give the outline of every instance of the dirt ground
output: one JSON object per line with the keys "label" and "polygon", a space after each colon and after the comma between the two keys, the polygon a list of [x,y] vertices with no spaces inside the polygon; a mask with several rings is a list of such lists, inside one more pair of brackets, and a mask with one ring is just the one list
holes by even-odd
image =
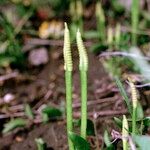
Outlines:
{"label": "dirt ground", "polygon": [[[35,113],[42,105],[46,104],[51,105],[55,107],[62,107],[64,110],[65,98],[65,88],[64,79],[63,60],[62,47],[58,47],[54,49],[52,47],[49,52],[49,57],[50,59],[47,65],[41,66],[36,68],[30,67],[28,71],[20,73],[25,78],[22,80],[16,78],[5,82],[1,91],[4,96],[7,93],[13,93],[16,97],[14,101],[9,104],[9,113],[8,117],[1,119],[1,127],[10,118],[16,117],[10,114],[16,113],[23,112],[22,108],[23,104],[28,103],[32,108]],[[112,119],[115,116],[121,115],[127,112],[125,108],[122,100],[115,85],[111,80],[101,64],[97,56],[89,53],[89,62],[88,85],[88,117],[94,120],[100,147],[102,143],[104,130],[107,129],[110,131],[115,128]],[[37,120],[32,124],[29,123],[29,127],[16,129],[12,132],[6,135],[0,135],[0,150],[19,150],[20,148],[23,150],[35,150],[36,146],[35,139],[41,137],[46,142],[48,150],[67,150],[66,126],[65,119],[61,118],[63,119],[51,121],[45,124],[37,121]],[[74,58],[74,72],[73,77],[74,85],[73,89],[74,93],[73,95],[74,103],[73,105],[74,109],[74,117],[79,119],[80,115],[80,100],[79,96],[80,86],[78,66],[78,57],[76,53],[76,48],[73,48]],[[89,137],[89,143],[90,141],[93,148],[91,149],[95,150],[95,142],[92,142],[94,137]],[[98,117],[94,118],[95,114]],[[24,115],[21,116],[24,118]]]}

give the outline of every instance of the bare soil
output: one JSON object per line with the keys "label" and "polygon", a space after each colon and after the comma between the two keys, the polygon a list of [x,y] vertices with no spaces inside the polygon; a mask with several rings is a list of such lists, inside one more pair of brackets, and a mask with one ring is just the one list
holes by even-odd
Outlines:
{"label": "bare soil", "polygon": [[[1,119],[1,128],[5,122],[14,117],[12,113],[16,113],[23,112],[21,106],[26,103],[30,104],[33,110],[33,111],[37,111],[43,104],[47,104],[56,107],[60,107],[64,108],[65,98],[65,90],[64,77],[63,62],[62,47],[58,47],[54,49],[52,47],[49,52],[50,62],[46,65],[34,68],[29,66],[29,69],[20,74],[26,78],[22,80],[15,78],[5,82],[1,91],[3,96],[7,93],[13,93],[16,98],[6,107],[13,108],[16,106],[21,107],[14,109],[8,111],[8,117]],[[101,146],[103,139],[103,134],[105,129],[109,129],[107,130],[110,131],[115,128],[112,119],[112,117],[124,114],[126,111],[122,100],[115,85],[108,76],[98,58],[98,57],[92,54],[89,54],[89,61],[88,84],[88,116],[95,121],[96,129],[97,133],[97,137],[99,141],[99,145]],[[0,150],[19,150],[20,148],[23,150],[36,150],[36,146],[35,139],[41,137],[46,143],[47,149],[52,150],[67,150],[66,125],[65,119],[61,118],[60,120],[49,121],[49,123],[44,124],[39,121],[35,120],[34,124],[30,123],[28,127],[16,129],[12,132],[6,135],[0,135]],[[79,119],[80,115],[80,84],[78,66],[78,57],[76,53],[76,49],[74,46],[73,50],[74,56],[74,76],[73,74],[74,86],[73,90],[74,92],[73,96],[74,102],[73,106],[74,108],[74,117]],[[91,144],[92,149],[94,150],[95,148],[95,139],[94,137],[89,137],[88,139]],[[96,118],[92,118],[96,115]],[[22,117],[24,118],[24,114]]]}

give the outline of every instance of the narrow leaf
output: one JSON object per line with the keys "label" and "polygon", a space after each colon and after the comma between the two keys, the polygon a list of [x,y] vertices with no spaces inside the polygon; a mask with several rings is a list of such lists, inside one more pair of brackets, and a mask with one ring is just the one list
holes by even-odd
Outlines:
{"label": "narrow leaf", "polygon": [[116,83],[120,91],[121,95],[122,95],[127,106],[128,110],[132,116],[132,110],[131,106],[130,101],[123,86],[120,80],[118,80],[120,79],[116,77],[116,79],[115,77]]}
{"label": "narrow leaf", "polygon": [[19,118],[15,119],[14,119],[10,121],[4,125],[4,128],[2,132],[5,133],[6,133],[18,127],[24,127],[26,124],[26,120]]}
{"label": "narrow leaf", "polygon": [[114,117],[114,120],[116,124],[119,128],[122,128],[122,120],[116,117]]}
{"label": "narrow leaf", "polygon": [[34,116],[31,108],[29,104],[26,104],[25,107],[25,112],[26,116],[30,119],[34,119]]}
{"label": "narrow leaf", "polygon": [[143,108],[142,107],[140,103],[138,101],[137,108],[137,113],[136,111],[137,115],[136,113],[137,119],[138,120],[143,120],[144,116]]}
{"label": "narrow leaf", "polygon": [[104,142],[107,148],[105,149],[110,150],[115,150],[113,145],[110,140],[108,133],[108,131],[106,129],[104,132]]}

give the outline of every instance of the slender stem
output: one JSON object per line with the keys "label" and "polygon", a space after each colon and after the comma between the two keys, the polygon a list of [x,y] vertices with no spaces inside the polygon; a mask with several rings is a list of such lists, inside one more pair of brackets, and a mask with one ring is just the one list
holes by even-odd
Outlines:
{"label": "slender stem", "polygon": [[131,90],[132,100],[132,109],[133,107],[132,112],[132,134],[136,134],[137,130],[136,124],[137,118],[137,106],[138,102],[136,89],[134,84],[132,80],[130,78],[128,79],[129,81]]}
{"label": "slender stem", "polygon": [[72,71],[70,71],[66,70],[65,73],[66,90],[66,106],[67,122],[67,130],[68,138],[69,150],[74,150],[74,147],[72,142],[69,138],[69,131],[72,131],[73,129],[73,125],[72,120],[73,122],[72,113]]}
{"label": "slender stem", "polygon": [[125,115],[123,115],[123,119],[122,128],[122,138],[123,146],[123,150],[128,150],[128,139],[127,139],[129,135],[128,133],[129,127],[128,128],[128,123],[127,119]]}
{"label": "slender stem", "polygon": [[133,106],[132,119],[132,134],[136,134],[136,125],[137,115],[136,117],[137,112],[137,108],[134,108]]}
{"label": "slender stem", "polygon": [[132,0],[132,15],[131,13],[132,17],[131,15],[132,19],[131,17],[132,21],[131,19],[132,23],[132,45],[136,45],[137,43],[137,37],[136,33],[138,28],[139,16],[139,0]]}
{"label": "slender stem", "polygon": [[[83,5],[82,0],[76,0],[76,10],[77,18],[76,22],[79,29],[80,29],[81,33],[83,33]],[[74,14],[73,13],[73,15],[74,15]]]}
{"label": "slender stem", "polygon": [[105,24],[105,18],[104,11],[100,2],[98,1],[96,4],[96,13],[97,25],[97,29],[99,33],[99,37],[102,42],[104,43],[106,39],[106,35],[105,31],[106,33]]}
{"label": "slender stem", "polygon": [[87,71],[83,70],[80,70],[81,87],[81,138],[82,136],[85,140],[86,139],[86,135],[87,121]]}

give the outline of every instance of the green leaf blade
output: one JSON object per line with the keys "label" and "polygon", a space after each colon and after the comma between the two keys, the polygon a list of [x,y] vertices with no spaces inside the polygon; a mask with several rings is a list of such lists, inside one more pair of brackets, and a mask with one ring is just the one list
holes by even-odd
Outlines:
{"label": "green leaf blade", "polygon": [[75,150],[90,150],[90,144],[88,142],[78,135],[72,132],[69,132],[69,137],[73,143],[75,147]]}
{"label": "green leaf blade", "polygon": [[16,119],[11,120],[7,123],[4,125],[4,128],[2,132],[5,133],[9,132],[18,127],[23,127],[27,124],[26,120],[20,118],[16,118]]}

